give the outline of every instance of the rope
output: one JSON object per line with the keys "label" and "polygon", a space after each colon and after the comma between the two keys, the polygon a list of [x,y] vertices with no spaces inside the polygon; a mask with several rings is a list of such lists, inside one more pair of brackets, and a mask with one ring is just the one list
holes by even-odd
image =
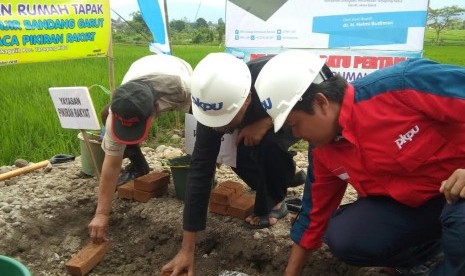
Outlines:
{"label": "rope", "polygon": [[201,6],[202,2],[202,0],[200,0],[199,3],[195,16],[194,22],[196,22],[199,10]]}
{"label": "rope", "polygon": [[144,34],[144,33],[137,29],[130,23],[119,14],[113,9],[111,9],[114,13],[126,23],[128,24],[128,26],[141,35],[146,39],[149,43],[153,41]]}

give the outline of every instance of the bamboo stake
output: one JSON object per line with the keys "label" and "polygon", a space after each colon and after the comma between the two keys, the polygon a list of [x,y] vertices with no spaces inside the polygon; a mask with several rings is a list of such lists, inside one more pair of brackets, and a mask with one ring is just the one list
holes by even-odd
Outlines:
{"label": "bamboo stake", "polygon": [[110,92],[113,93],[115,89],[114,70],[114,62],[113,51],[112,36],[112,32],[110,27],[110,33],[111,31],[110,38],[108,52],[108,64],[109,80]]}
{"label": "bamboo stake", "polygon": [[45,160],[43,161],[42,161],[33,165],[28,166],[13,170],[13,171],[8,172],[1,174],[0,175],[0,181],[2,181],[19,175],[32,171],[48,166],[48,165],[50,162],[49,160]]}

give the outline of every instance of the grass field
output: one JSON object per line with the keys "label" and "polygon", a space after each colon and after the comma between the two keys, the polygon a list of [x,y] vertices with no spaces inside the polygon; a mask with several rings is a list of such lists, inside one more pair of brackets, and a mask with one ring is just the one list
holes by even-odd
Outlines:
{"label": "grass field", "polygon": [[436,34],[434,30],[432,29],[428,29],[425,33],[425,45],[437,45],[458,46],[462,46],[462,48],[465,44],[465,31],[463,30],[452,30],[446,29],[440,32],[439,41],[436,41]]}
{"label": "grass field", "polygon": [[[1,146],[0,151],[0,164],[12,164],[15,159],[22,158],[35,162],[50,158],[54,155],[60,153],[71,153],[79,156],[79,142],[77,138],[78,130],[63,129],[59,122],[47,88],[55,86],[84,86],[91,87],[96,84],[109,88],[108,67],[108,62],[106,58],[95,58],[43,63],[0,66],[0,73],[2,77],[0,89],[0,116],[3,120],[0,129]],[[115,45],[114,50],[114,61],[115,83],[119,84],[130,64],[137,59],[150,53],[147,46]],[[438,46],[426,44],[424,52],[424,56],[437,61],[465,66],[465,56],[461,53],[464,43],[459,46]],[[194,67],[208,52],[224,52],[224,48],[216,46],[173,46],[173,54],[186,60]],[[150,135],[157,135],[158,142],[164,142],[169,138],[163,136],[167,129],[172,129],[183,115],[172,113],[161,115]],[[97,114],[103,106],[109,102],[109,96],[99,88],[95,87],[90,90]],[[465,31],[452,35],[464,37]]]}

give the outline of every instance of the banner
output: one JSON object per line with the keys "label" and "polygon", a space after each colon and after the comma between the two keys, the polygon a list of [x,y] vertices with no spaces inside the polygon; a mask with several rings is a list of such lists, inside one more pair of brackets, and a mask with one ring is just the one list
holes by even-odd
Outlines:
{"label": "banner", "polygon": [[421,57],[422,55],[427,13],[428,0],[257,0],[253,1],[243,0],[226,0],[226,51],[247,62],[252,59],[265,55],[273,55],[288,49],[306,49],[326,58],[327,64],[335,74],[339,74],[351,82],[376,70],[399,62],[409,58]]}
{"label": "banner", "polygon": [[[237,147],[236,143],[238,132],[237,128],[233,133],[226,133],[222,136],[221,140],[221,144],[219,153],[217,157],[216,163],[220,164],[224,164],[236,168],[237,152]],[[186,153],[192,155],[194,148],[196,139],[196,135],[197,121],[193,115],[186,113],[185,116],[185,149]]]}
{"label": "banner", "polygon": [[149,45],[150,51],[157,53],[170,54],[171,53],[168,35],[164,0],[138,0],[139,7],[142,16],[145,22],[152,34],[155,41]]}
{"label": "banner", "polygon": [[338,48],[363,49],[397,51],[422,51],[427,14],[428,0],[266,0],[228,0],[226,10],[226,47],[246,47],[301,48],[317,48],[321,49]]}
{"label": "banner", "polygon": [[42,1],[28,0],[9,0],[0,2],[0,65],[70,59],[103,56],[107,54],[110,41],[111,25],[108,0],[79,1],[65,0],[46,0]]}
{"label": "banner", "polygon": [[[345,78],[348,81],[352,81],[365,76],[374,71],[397,63],[405,60],[408,58],[416,58],[421,57],[422,52],[390,51],[362,50],[334,49],[301,49],[310,51],[326,59],[326,63],[331,69],[333,73],[338,74]],[[280,48],[226,48],[226,52],[230,53],[246,62],[263,56],[274,55],[287,49]]]}

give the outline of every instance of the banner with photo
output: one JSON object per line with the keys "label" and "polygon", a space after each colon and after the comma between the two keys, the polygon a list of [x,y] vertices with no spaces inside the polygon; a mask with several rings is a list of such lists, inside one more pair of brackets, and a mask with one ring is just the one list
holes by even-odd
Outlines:
{"label": "banner with photo", "polygon": [[106,56],[109,48],[111,31],[110,9],[108,0],[77,1],[69,0],[45,0],[41,1],[23,0],[9,0],[0,2],[0,65],[37,62]]}

